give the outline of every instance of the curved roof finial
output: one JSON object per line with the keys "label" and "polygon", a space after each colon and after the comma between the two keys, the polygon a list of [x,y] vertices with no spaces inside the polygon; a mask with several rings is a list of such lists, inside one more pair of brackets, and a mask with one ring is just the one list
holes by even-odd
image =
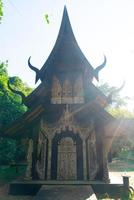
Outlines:
{"label": "curved roof finial", "polygon": [[108,103],[112,103],[112,99],[114,95],[115,94],[119,92],[123,89],[125,85],[125,81],[123,81],[122,85],[118,88],[115,89],[111,91],[107,98],[108,102]]}
{"label": "curved roof finial", "polygon": [[106,61],[106,56],[104,54],[104,60],[102,64],[100,65],[95,69],[94,70],[94,77],[95,77],[98,82],[99,80],[99,74],[100,70],[101,70],[105,67],[106,63],[107,59]]}
{"label": "curved roof finial", "polygon": [[34,71],[35,71],[36,75],[35,83],[37,83],[37,82],[40,78],[40,74],[39,76],[40,70],[33,66],[30,62],[31,56],[30,56],[28,60],[28,64],[30,68]]}

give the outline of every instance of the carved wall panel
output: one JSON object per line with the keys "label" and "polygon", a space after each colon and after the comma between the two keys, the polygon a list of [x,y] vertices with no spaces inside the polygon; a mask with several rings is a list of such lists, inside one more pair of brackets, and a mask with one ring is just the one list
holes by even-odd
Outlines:
{"label": "carved wall panel", "polygon": [[79,76],[76,80],[74,84],[73,91],[74,103],[84,103],[84,94],[83,83],[82,76]]}
{"label": "carved wall panel", "polygon": [[62,132],[67,130],[72,131],[76,134],[79,133],[80,137],[84,140],[86,139],[91,131],[94,127],[94,121],[92,118],[89,123],[89,124],[84,125],[84,124],[79,125],[75,119],[73,114],[70,110],[69,105],[66,105],[66,106],[61,117],[56,123],[50,124],[45,122],[42,117],[41,124],[41,128],[42,132],[43,132],[47,135],[48,139],[49,137],[52,138],[54,137],[55,133],[62,133]]}
{"label": "carved wall panel", "polygon": [[57,178],[59,180],[76,180],[77,173],[76,168],[76,145],[73,141],[72,138],[66,137],[61,140],[58,146],[58,161]]}
{"label": "carved wall panel", "polygon": [[32,160],[33,146],[33,140],[31,139],[29,139],[28,145],[27,160],[27,167],[25,177],[27,179],[31,179],[32,177],[32,172],[31,174],[32,166]]}
{"label": "carved wall panel", "polygon": [[87,149],[87,169],[88,179],[90,180],[94,180],[95,177],[97,173],[98,168],[97,163],[97,157],[96,146],[96,142],[95,131],[92,131],[86,141]]}
{"label": "carved wall panel", "polygon": [[62,87],[59,80],[56,76],[54,76],[52,81],[51,98],[51,103],[54,104],[62,104],[60,103],[66,104],[83,103],[84,103],[84,94],[83,81],[82,76],[79,76],[76,80],[73,86],[72,83],[69,79],[67,79],[64,81]]}
{"label": "carved wall panel", "polygon": [[72,104],[73,103],[72,92],[72,86],[70,81],[69,80],[65,80],[63,84],[62,93],[62,101],[61,99],[62,103],[68,104]]}
{"label": "carved wall panel", "polygon": [[[96,141],[94,127],[94,121],[92,118],[88,124],[81,124],[81,125],[76,121],[74,116],[70,109],[70,105],[66,105],[65,109],[61,117],[57,122],[53,123],[46,123],[45,119],[42,116],[41,125],[41,130],[43,134],[45,134],[51,144],[50,146],[48,143],[48,153],[49,151],[48,166],[49,166],[47,170],[49,175],[49,179],[58,180],[56,179],[65,180],[74,180],[77,178],[78,180],[82,180],[83,175],[80,174],[84,172],[88,174],[88,179],[93,180],[94,180],[95,177],[97,172],[98,167],[97,164],[96,145]],[[78,162],[84,162],[82,163],[80,169],[77,165],[76,167],[77,163],[76,160],[79,160],[80,154],[82,159]],[[85,180],[87,179],[87,175],[84,175]],[[71,149],[70,154],[69,152],[69,148]],[[77,142],[76,143],[75,145],[73,141]],[[68,169],[72,169],[69,172]],[[80,144],[82,146],[79,148]],[[84,167],[84,171],[83,170],[83,165]],[[58,172],[58,176],[57,178],[57,174]],[[41,170],[38,171],[41,172]]]}
{"label": "carved wall panel", "polygon": [[39,178],[42,180],[46,179],[47,175],[46,168],[47,170],[47,152],[48,144],[48,140],[45,135],[44,136],[42,132],[40,132],[38,144],[38,154],[36,167]]}
{"label": "carved wall panel", "polygon": [[58,79],[56,76],[54,76],[52,82],[51,98],[51,103],[54,104],[61,104],[61,98],[62,92],[62,88]]}

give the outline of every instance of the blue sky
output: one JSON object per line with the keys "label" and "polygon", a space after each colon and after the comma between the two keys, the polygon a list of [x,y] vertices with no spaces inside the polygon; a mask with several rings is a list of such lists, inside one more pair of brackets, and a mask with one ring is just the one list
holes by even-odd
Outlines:
{"label": "blue sky", "polygon": [[[35,74],[28,68],[27,61],[28,57],[32,55],[31,63],[40,69],[46,60],[52,49],[56,40],[60,25],[64,6],[66,4],[74,33],[79,45],[91,64],[95,67],[103,61],[103,54],[107,55],[107,64],[105,69],[100,74],[100,79],[107,82],[111,85],[120,86],[125,79],[126,84],[122,92],[123,94],[134,98],[134,91],[133,87],[134,83],[134,8],[134,0],[59,0],[18,0],[4,0],[4,15],[2,23],[0,26],[0,61],[9,60],[9,74],[12,76],[18,75],[23,81],[28,83],[30,86],[34,86]],[[45,14],[49,15],[50,24],[47,24],[44,19]],[[131,102],[131,106],[134,110],[134,103]]]}

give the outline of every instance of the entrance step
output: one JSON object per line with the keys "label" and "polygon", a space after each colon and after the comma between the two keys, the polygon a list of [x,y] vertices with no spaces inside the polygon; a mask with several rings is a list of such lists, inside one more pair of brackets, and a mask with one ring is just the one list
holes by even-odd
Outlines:
{"label": "entrance step", "polygon": [[36,196],[35,196],[33,200],[97,200],[96,195],[95,195],[93,190],[91,186],[89,185],[57,185],[59,186],[53,185],[42,185],[40,189]]}

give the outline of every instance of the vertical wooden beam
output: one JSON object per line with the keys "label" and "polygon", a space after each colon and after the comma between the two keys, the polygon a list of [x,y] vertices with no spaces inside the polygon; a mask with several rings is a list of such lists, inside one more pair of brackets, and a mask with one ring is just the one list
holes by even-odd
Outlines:
{"label": "vertical wooden beam", "polygon": [[87,159],[86,154],[86,141],[84,137],[83,139],[83,168],[84,180],[87,180],[87,160],[86,157]]}
{"label": "vertical wooden beam", "polygon": [[28,138],[28,143],[27,158],[27,166],[25,174],[25,179],[27,180],[31,180],[32,178],[32,172],[31,174],[32,166],[32,161],[33,147],[33,140],[30,138]]}
{"label": "vertical wooden beam", "polygon": [[105,141],[103,141],[103,181],[107,183],[109,183],[110,182],[109,177],[108,167],[108,163],[107,152],[105,146]]}
{"label": "vertical wooden beam", "polygon": [[51,162],[52,148],[52,139],[50,136],[48,139],[48,161],[47,174],[47,180],[50,180],[51,178]]}
{"label": "vertical wooden beam", "polygon": [[102,125],[100,122],[100,120],[97,120],[97,122],[95,124],[96,142],[97,157],[98,171],[96,177],[97,180],[103,180],[103,149],[102,147],[103,143],[102,145],[103,135],[102,137],[103,132]]}
{"label": "vertical wooden beam", "polygon": [[109,181],[108,165],[108,157],[107,159],[108,153],[108,142],[106,137],[105,128],[104,122],[101,120],[99,120],[97,130],[97,139],[98,137],[97,146],[98,146],[97,149],[98,158],[99,166],[99,175],[98,173],[100,180],[104,180],[103,181],[108,183]]}
{"label": "vertical wooden beam", "polygon": [[33,124],[32,129],[32,133],[33,145],[33,149],[32,164],[32,178],[33,180],[37,180],[39,179],[36,168],[37,161],[37,157],[38,145],[39,134],[40,128],[40,122],[36,122],[36,123],[35,127]]}
{"label": "vertical wooden beam", "polygon": [[109,147],[111,139],[112,138],[108,138],[104,132],[103,148],[103,181],[109,183],[110,182],[108,168],[108,157]]}

